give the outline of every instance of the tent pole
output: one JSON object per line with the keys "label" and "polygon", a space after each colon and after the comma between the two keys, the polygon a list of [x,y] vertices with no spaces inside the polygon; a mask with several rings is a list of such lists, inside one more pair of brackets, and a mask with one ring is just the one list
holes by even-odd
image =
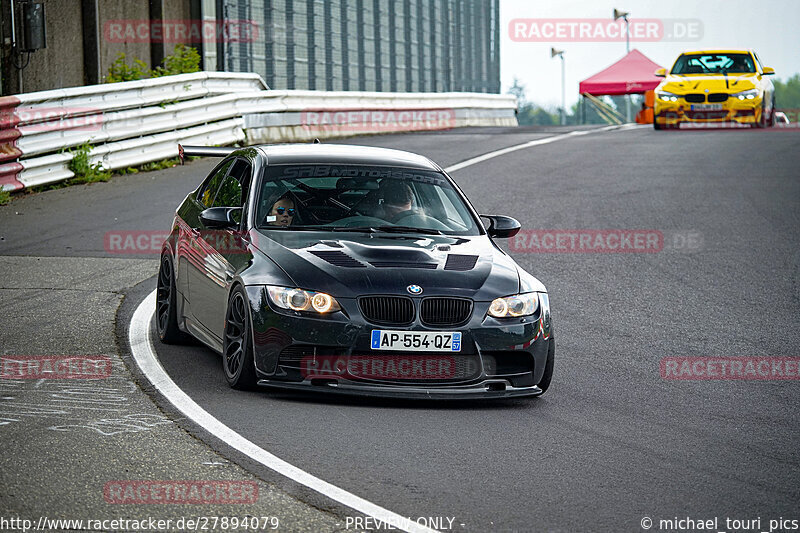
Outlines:
{"label": "tent pole", "polygon": [[565,67],[563,51],[560,55],[561,60],[562,88],[562,106],[561,121],[561,125],[566,125],[566,120],[565,97]]}
{"label": "tent pole", "polygon": [[626,120],[629,124],[631,121],[631,97],[630,93],[625,95],[626,103]]}

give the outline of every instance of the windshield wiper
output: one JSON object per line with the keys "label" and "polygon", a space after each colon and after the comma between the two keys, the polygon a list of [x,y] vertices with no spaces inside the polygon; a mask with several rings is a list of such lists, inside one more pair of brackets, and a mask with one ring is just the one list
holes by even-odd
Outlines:
{"label": "windshield wiper", "polygon": [[351,232],[374,233],[377,231],[375,227],[353,227],[342,226],[338,227],[331,227],[325,229],[336,232]]}
{"label": "windshield wiper", "polygon": [[440,230],[407,226],[384,225],[379,227],[361,226],[348,227],[346,226],[290,226],[286,227],[270,226],[265,229],[279,229],[305,231],[321,231],[344,232],[377,233],[375,232],[396,233],[416,233],[436,235],[443,235]]}
{"label": "windshield wiper", "polygon": [[315,226],[283,226],[263,225],[258,227],[258,229],[267,230],[295,231],[324,231],[330,229],[325,227]]}
{"label": "windshield wiper", "polygon": [[437,235],[442,235],[442,232],[439,230],[428,228],[420,228],[408,226],[384,225],[374,228],[378,231],[396,233],[417,233]]}

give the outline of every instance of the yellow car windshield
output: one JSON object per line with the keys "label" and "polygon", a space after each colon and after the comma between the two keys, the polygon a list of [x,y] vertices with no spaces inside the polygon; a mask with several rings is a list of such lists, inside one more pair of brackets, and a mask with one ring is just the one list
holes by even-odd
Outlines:
{"label": "yellow car windshield", "polygon": [[670,73],[679,75],[688,74],[716,74],[739,73],[755,73],[755,66],[751,55],[744,53],[718,53],[714,54],[686,54],[679,57]]}

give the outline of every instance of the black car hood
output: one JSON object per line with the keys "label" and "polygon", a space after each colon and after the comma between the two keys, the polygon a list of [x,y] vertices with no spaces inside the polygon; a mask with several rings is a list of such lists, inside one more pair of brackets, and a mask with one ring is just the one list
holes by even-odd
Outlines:
{"label": "black car hood", "polygon": [[497,297],[517,293],[520,288],[520,275],[516,263],[485,236],[456,237],[433,235],[333,232],[316,232],[281,230],[251,232],[253,246],[283,269],[299,288],[321,291],[337,297],[352,298],[369,294],[408,294],[407,287],[413,284],[423,287],[422,296],[445,295],[468,297],[480,301],[488,301]]}

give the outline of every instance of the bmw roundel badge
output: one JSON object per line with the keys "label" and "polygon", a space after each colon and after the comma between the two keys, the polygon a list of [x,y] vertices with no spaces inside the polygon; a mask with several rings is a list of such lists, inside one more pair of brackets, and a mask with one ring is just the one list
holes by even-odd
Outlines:
{"label": "bmw roundel badge", "polygon": [[423,291],[422,287],[418,285],[408,285],[407,290],[410,294],[415,295],[421,294]]}

